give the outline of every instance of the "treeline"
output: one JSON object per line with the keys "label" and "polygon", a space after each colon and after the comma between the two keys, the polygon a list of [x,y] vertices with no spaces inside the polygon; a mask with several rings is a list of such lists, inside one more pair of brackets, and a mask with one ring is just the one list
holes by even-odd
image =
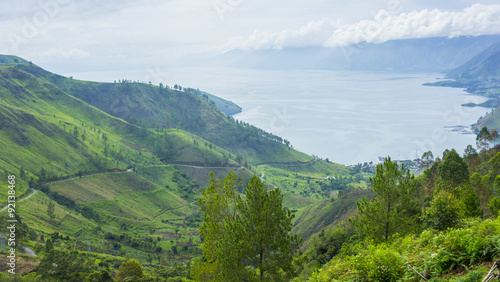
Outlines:
{"label": "treeline", "polygon": [[[373,190],[378,196],[368,201],[364,199],[358,203],[357,214],[341,224],[327,228],[312,237],[306,252],[308,263],[301,277],[306,280],[312,273],[311,281],[342,281],[352,279],[359,281],[414,281],[419,278],[418,274],[407,267],[409,265],[431,277],[437,278],[445,274],[468,270],[474,265],[500,258],[500,219],[495,219],[499,216],[500,204],[500,146],[478,153],[469,145],[462,158],[454,149],[445,151],[442,156],[427,162],[428,168],[417,178],[407,169],[388,158],[384,163],[377,166],[375,175],[371,180]],[[470,277],[486,274],[487,269],[481,269],[476,272],[470,272]],[[429,153],[423,159],[429,160]]]}

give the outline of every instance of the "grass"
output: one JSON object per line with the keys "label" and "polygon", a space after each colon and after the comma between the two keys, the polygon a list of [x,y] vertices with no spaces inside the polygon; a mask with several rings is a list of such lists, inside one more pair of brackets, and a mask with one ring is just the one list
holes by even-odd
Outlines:
{"label": "grass", "polygon": [[296,165],[263,165],[258,167],[260,171],[264,174],[264,180],[268,183],[283,190],[305,198],[318,199],[330,198],[330,195],[335,194],[335,190],[331,183],[336,181],[340,178],[344,179],[342,187],[347,188],[347,186],[356,187],[366,187],[366,182],[354,179],[350,173],[350,169],[344,166],[337,164],[320,160],[308,164]]}
{"label": "grass", "polygon": [[[10,57],[10,65],[0,64],[0,147],[0,178],[5,179],[10,172],[18,175],[22,166],[27,176],[17,182],[17,196],[28,191],[28,182],[35,183],[43,177],[42,167],[53,199],[55,193],[73,200],[78,207],[63,206],[41,191],[19,204],[17,211],[29,228],[40,232],[31,243],[39,247],[44,234],[45,239],[55,232],[69,237],[70,241],[57,239],[55,247],[85,249],[90,243],[92,251],[122,256],[127,253],[143,261],[155,254],[150,245],[136,246],[161,236],[157,245],[165,249],[160,255],[171,263],[188,260],[199,254],[201,241],[197,232],[202,219],[195,202],[208,182],[209,172],[213,171],[219,179],[225,177],[229,170],[244,172],[247,177],[263,172],[266,183],[282,188],[284,195],[284,206],[295,211],[303,220],[302,213],[310,216],[313,211],[325,213],[322,209],[312,210],[325,196],[320,186],[327,183],[326,176],[349,176],[349,169],[339,165],[318,160],[298,166],[273,165],[255,166],[260,163],[291,163],[312,161],[312,157],[284,145],[278,137],[224,115],[204,98],[185,92],[162,89],[154,86],[136,83],[98,83],[73,80],[52,74],[25,62],[17,63]],[[90,220],[79,213],[82,207],[90,208],[99,216],[99,220]],[[51,221],[46,209],[52,201],[55,205],[55,219]],[[173,245],[188,248],[175,255],[168,251]],[[103,172],[110,168],[133,169],[126,172]],[[6,199],[7,185],[1,185],[0,197]],[[80,172],[98,172],[77,177]],[[58,177],[67,177],[71,179],[51,181]],[[309,226],[300,225],[301,232]],[[118,244],[122,246],[117,251],[113,248]]]}
{"label": "grass", "polygon": [[108,173],[85,176],[80,179],[78,178],[54,183],[50,185],[51,190],[75,200],[78,204],[87,204],[103,215],[107,215],[111,217],[116,217],[116,220],[131,219],[142,221],[151,221],[155,215],[163,211],[180,208],[187,205],[187,202],[166,189],[148,181],[143,177],[132,172],[124,172],[120,173]]}
{"label": "grass", "polygon": [[349,214],[356,209],[356,202],[361,200],[362,196],[368,198],[373,197],[373,192],[359,190],[351,193],[343,195],[334,199],[327,199],[319,201],[302,209],[297,212],[292,232],[307,239],[313,234],[318,232],[325,227],[340,221],[346,219]]}

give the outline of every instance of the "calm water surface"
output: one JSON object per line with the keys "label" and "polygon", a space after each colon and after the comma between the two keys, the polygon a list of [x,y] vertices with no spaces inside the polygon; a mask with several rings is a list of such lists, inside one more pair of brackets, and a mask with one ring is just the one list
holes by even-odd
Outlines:
{"label": "calm water surface", "polygon": [[271,132],[291,141],[292,145],[299,150],[343,164],[353,164],[372,161],[378,162],[378,156],[390,156],[394,159],[406,159],[420,157],[424,151],[432,150],[435,156],[440,156],[444,150],[454,148],[461,154],[468,144],[475,144],[475,135],[465,134],[453,130],[450,126],[462,125],[467,127],[491,109],[483,108],[466,108],[459,105],[469,102],[480,103],[486,99],[468,94],[461,89],[422,86],[427,82],[434,82],[442,74],[407,74],[352,72],[297,70],[290,71],[262,70],[249,70],[225,68],[153,68],[148,70],[121,72],[66,74],[76,78],[103,81],[111,81],[124,78],[157,82],[156,77],[160,77],[163,83],[171,86],[175,84],[200,89],[234,102],[243,108],[243,112],[234,116],[237,119],[242,120]]}

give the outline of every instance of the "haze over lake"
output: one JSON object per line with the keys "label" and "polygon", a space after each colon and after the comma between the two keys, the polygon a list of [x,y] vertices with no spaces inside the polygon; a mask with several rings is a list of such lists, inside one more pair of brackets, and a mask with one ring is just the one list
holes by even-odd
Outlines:
{"label": "haze over lake", "polygon": [[[436,81],[443,74],[407,74],[302,70],[259,70],[224,68],[165,68],[153,70],[65,74],[80,79],[110,81],[122,79],[141,80],[151,80],[157,84],[161,82],[170,86],[177,84],[202,90],[234,102],[243,108],[243,112],[233,117],[271,132],[291,141],[292,145],[299,150],[343,164],[353,164],[373,161],[378,162],[378,156],[390,156],[394,159],[412,159],[431,149],[435,157],[440,156],[444,150],[455,148],[461,155],[468,144],[475,145],[475,135],[452,130],[449,126],[462,125],[468,127],[491,109],[477,107],[473,108],[461,107],[461,104],[470,102],[479,103],[487,99],[467,94],[462,89],[422,86],[423,83]],[[161,81],[155,81],[154,71],[161,76]]]}

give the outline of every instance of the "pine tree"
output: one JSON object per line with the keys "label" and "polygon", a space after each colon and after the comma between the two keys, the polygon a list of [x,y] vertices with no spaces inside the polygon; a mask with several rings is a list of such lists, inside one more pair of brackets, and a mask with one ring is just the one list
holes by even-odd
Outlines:
{"label": "pine tree", "polygon": [[369,237],[379,242],[387,240],[395,233],[404,234],[410,232],[415,225],[419,211],[418,205],[413,201],[411,197],[415,190],[414,179],[409,170],[398,166],[397,162],[392,162],[390,157],[385,160],[384,164],[377,165],[375,178],[371,179],[373,186],[373,190],[378,196],[368,202],[364,197],[362,201],[357,203],[359,218],[353,222],[356,228]]}
{"label": "pine tree", "polygon": [[478,217],[482,218],[483,216],[483,211],[480,207],[480,201],[478,195],[473,191],[472,187],[467,187],[465,193],[464,193],[462,202],[463,212],[464,217]]}
{"label": "pine tree", "polygon": [[268,192],[258,176],[254,176],[247,185],[245,198],[238,195],[235,188],[237,180],[236,174],[231,171],[224,180],[217,180],[212,172],[209,186],[204,192],[198,203],[204,215],[204,222],[200,229],[200,233],[204,240],[202,247],[206,262],[196,261],[192,268],[192,275],[195,280],[249,281],[254,280],[266,280],[277,281],[290,278],[296,275],[293,263],[293,259],[297,253],[300,241],[297,237],[289,234],[292,224],[293,214],[282,206],[282,196],[279,188]]}

